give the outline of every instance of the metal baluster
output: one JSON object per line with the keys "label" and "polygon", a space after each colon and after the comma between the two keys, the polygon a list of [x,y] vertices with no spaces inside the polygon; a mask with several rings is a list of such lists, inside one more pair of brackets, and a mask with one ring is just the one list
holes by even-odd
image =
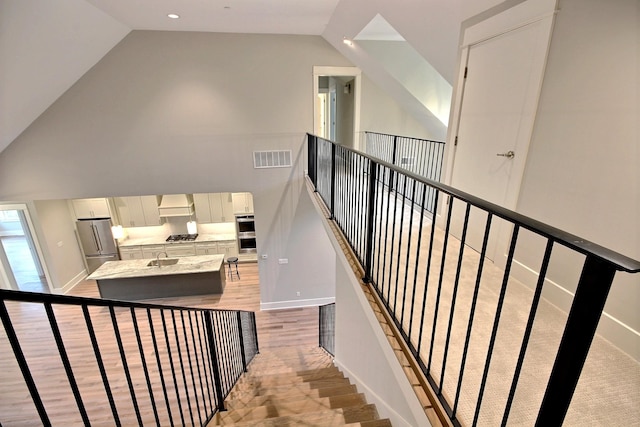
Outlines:
{"label": "metal baluster", "polygon": [[479,263],[476,278],[470,311],[464,346],[462,355],[461,364],[459,371],[459,377],[455,395],[451,418],[455,420],[457,411],[464,373],[473,324],[479,291],[484,265],[493,215],[489,213],[486,221],[482,247],[479,259]]}
{"label": "metal baluster", "polygon": [[170,403],[167,390],[162,366],[154,328],[154,326],[150,308],[147,308],[147,316],[149,324],[153,346],[160,379],[166,408],[168,413],[170,425],[173,427],[174,425]]}
{"label": "metal baluster", "polygon": [[[477,423],[480,411],[489,370],[496,338],[507,286],[516,246],[519,229],[519,225],[515,224],[513,232],[510,247],[504,274],[503,281],[499,297],[491,336],[487,353],[487,357],[482,378],[477,402],[474,415],[473,423],[474,427]],[[545,424],[549,426],[554,424]]]}
{"label": "metal baluster", "polygon": [[226,411],[224,404],[224,397],[222,392],[221,377],[218,364],[218,355],[214,329],[213,318],[210,311],[204,312],[206,329],[213,370],[213,378],[215,386],[215,390],[217,401],[217,406],[219,411]]}
{"label": "metal baluster", "polygon": [[181,420],[181,425],[185,426],[185,423],[182,405],[182,399],[181,399],[178,385],[172,353],[165,315],[164,310],[160,310],[163,329],[171,371],[173,380],[174,388],[176,395],[176,400],[178,404],[179,412]]}
{"label": "metal baluster", "polygon": [[586,258],[556,357],[550,377],[536,422],[535,426],[561,425],[565,417],[587,356],[612,283],[615,275],[615,267],[608,262],[590,254]]}
{"label": "metal baluster", "polygon": [[85,321],[94,352],[105,390],[116,426],[121,426],[119,417],[111,389],[109,383],[103,360],[101,354],[88,308],[87,304],[83,304],[82,308]]}
{"label": "metal baluster", "polygon": [[136,338],[140,355],[145,378],[155,420],[158,427],[160,426],[160,422],[153,393],[153,391],[150,379],[142,342],[138,325],[137,319],[135,314],[135,310],[132,306],[130,309],[134,331]]}
{"label": "metal baluster", "polygon": [[188,388],[181,348],[179,340],[179,335],[176,320],[175,314],[175,310],[170,310],[172,321],[178,359],[183,381],[185,395],[187,400],[187,405],[192,426],[194,424],[193,413],[191,400]]}
{"label": "metal baluster", "polygon": [[[199,327],[197,323],[197,313],[193,313],[191,311],[187,311],[189,323],[189,328],[191,333],[191,337],[192,347],[198,375],[198,382],[199,382],[202,399],[203,407],[206,414],[207,410],[207,403],[205,398],[205,394],[204,387],[202,380],[202,372],[200,366],[200,361],[198,355],[198,348],[196,342],[192,317],[192,313],[196,317],[196,325],[198,333],[198,337],[200,340],[200,344],[201,356],[202,354],[202,345],[200,337],[200,331]],[[204,360],[203,362],[202,368],[204,371]],[[207,422],[205,419],[205,426]]]}
{"label": "metal baluster", "polygon": [[3,298],[0,302],[0,315],[7,337],[28,389],[38,413],[43,426],[52,426],[41,398],[25,357],[21,347],[17,336]]}
{"label": "metal baluster", "polygon": [[114,331],[124,371],[128,385],[137,420],[140,426],[143,426],[143,423],[138,405],[131,377],[127,361],[123,344],[116,317],[114,307],[109,305],[109,310]]}
{"label": "metal baluster", "polygon": [[515,394],[520,374],[524,361],[537,310],[541,296],[552,251],[553,245],[553,241],[548,239],[541,267],[539,271],[538,279],[531,306],[527,323],[522,341],[521,348],[513,378],[501,425],[506,426],[508,418]]}
{"label": "metal baluster", "polygon": [[446,335],[440,381],[440,389],[444,390],[444,379],[451,335],[452,326],[455,312],[455,308],[462,264],[464,256],[464,251],[468,226],[471,205],[467,203],[464,220],[462,234],[460,240],[460,247],[453,291],[452,295],[449,319]]}
{"label": "metal baluster", "polygon": [[441,293],[445,267],[446,263],[446,257],[449,238],[450,233],[451,217],[454,200],[452,196],[449,199],[449,204],[447,213],[447,217],[442,252],[440,272],[436,297],[435,308],[433,317],[433,321],[431,338],[427,368],[430,373],[431,370],[431,365],[433,353],[433,348],[435,340]]}
{"label": "metal baluster", "polygon": [[[195,401],[195,405],[200,425],[202,425],[202,420],[200,410],[199,400],[197,390],[191,357],[191,355],[186,328],[186,325],[184,319],[184,310],[179,310],[180,316],[184,341],[188,364],[191,378],[191,382],[193,387],[193,393]],[[186,377],[183,372],[185,383],[185,388],[187,387],[186,382]]]}
{"label": "metal baluster", "polygon": [[[424,287],[422,302],[422,311],[420,319],[419,334],[418,343],[417,343],[415,356],[421,361],[420,353],[423,335],[424,327],[425,315],[429,282],[429,278],[431,269],[431,264],[433,256],[433,246],[436,224],[436,219],[435,215],[432,219],[429,241],[429,249],[427,257],[427,265],[425,274]],[[440,192],[436,191],[436,205],[438,200]]]}
{"label": "metal baluster", "polygon": [[205,350],[207,345],[203,346],[202,338],[202,334],[207,332],[203,324],[202,330],[200,324],[201,319],[204,323],[203,315],[204,316],[203,312],[198,312],[196,315],[196,323],[198,339],[199,339],[200,351],[203,359],[202,362],[202,367],[204,374],[207,393],[208,398],[212,416],[215,411],[211,393],[211,387],[213,387],[213,381],[210,385],[209,376],[207,370],[207,362],[209,372],[212,372],[210,360],[210,353]]}

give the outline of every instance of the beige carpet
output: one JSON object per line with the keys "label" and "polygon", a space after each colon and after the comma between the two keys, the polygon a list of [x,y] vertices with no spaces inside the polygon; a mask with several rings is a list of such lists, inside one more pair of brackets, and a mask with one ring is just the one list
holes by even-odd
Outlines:
{"label": "beige carpet", "polygon": [[[431,374],[439,385],[444,368],[442,388],[444,394],[452,404],[456,391],[480,258],[479,253],[465,246],[454,309],[452,314],[452,301],[461,241],[450,235],[448,241],[436,325],[433,321],[435,311],[444,241],[444,231],[436,226],[427,291],[425,317],[421,315],[428,259],[431,224],[427,217],[420,225],[420,213],[405,205],[392,193],[387,217],[387,199],[380,202],[377,212],[382,214],[382,234],[378,250],[374,255],[374,278],[382,286],[383,292],[400,317],[404,307],[403,325],[406,331],[413,317],[411,340],[416,347],[421,342],[420,353],[426,364],[431,357]],[[565,426],[621,426],[640,425],[640,364],[600,337],[596,337],[565,421]],[[495,426],[501,423],[533,297],[533,291],[511,276],[508,284],[477,426]],[[567,315],[542,298],[539,306],[507,426],[533,426],[543,396]],[[479,291],[457,412],[462,425],[472,425],[504,272],[490,261],[486,259]],[[447,358],[443,367],[445,343],[450,315],[452,319]],[[417,238],[420,227],[422,231],[419,258],[417,254]],[[424,324],[422,336],[417,332],[422,320]],[[412,230],[412,240],[407,239],[410,223]],[[411,311],[414,292],[415,305],[412,317]],[[434,341],[432,352],[429,344]]]}

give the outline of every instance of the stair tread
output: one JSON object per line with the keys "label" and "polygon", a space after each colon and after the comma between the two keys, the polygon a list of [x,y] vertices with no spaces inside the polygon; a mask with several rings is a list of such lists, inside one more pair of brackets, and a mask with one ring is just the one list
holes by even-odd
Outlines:
{"label": "stair tread", "polygon": [[308,382],[319,379],[330,378],[344,378],[344,374],[334,367],[335,368],[327,368],[302,371],[298,371],[295,373],[274,374],[260,375],[256,373],[246,373],[236,384],[242,386],[252,384],[278,384],[295,383]]}
{"label": "stair tread", "polygon": [[278,408],[282,407],[287,408],[291,407],[296,408],[300,406],[305,402],[311,402],[332,409],[350,406],[365,404],[366,402],[365,396],[361,393],[349,393],[332,396],[321,397],[305,395],[297,395],[282,397],[278,395],[273,395],[253,396],[248,401],[238,400],[233,400],[224,403],[229,412],[239,410],[247,410],[250,408],[255,408],[261,406],[270,406]]}
{"label": "stair tread", "polygon": [[240,420],[220,419],[217,414],[208,426],[223,425],[247,426],[258,425],[268,427],[294,426],[302,424],[306,426],[340,426],[355,422],[372,421],[378,418],[375,406],[370,403],[365,405],[343,408],[316,411],[293,415],[278,416],[256,420]]}
{"label": "stair tread", "polygon": [[260,394],[277,394],[289,390],[303,392],[309,390],[326,388],[330,387],[345,386],[350,384],[349,380],[345,378],[330,378],[326,379],[318,380],[307,382],[303,382],[291,384],[269,385],[249,387],[234,387],[230,394],[231,396],[235,396],[252,391],[256,391]]}
{"label": "stair tread", "polygon": [[357,393],[357,389],[355,385],[342,385],[342,386],[305,390],[284,390],[277,394],[253,394],[247,393],[236,398],[232,398],[228,397],[224,404],[232,405],[236,404],[245,405],[252,401],[252,399],[256,399],[256,403],[263,398],[266,398],[270,396],[279,399],[294,399],[306,397],[309,398],[319,398]]}

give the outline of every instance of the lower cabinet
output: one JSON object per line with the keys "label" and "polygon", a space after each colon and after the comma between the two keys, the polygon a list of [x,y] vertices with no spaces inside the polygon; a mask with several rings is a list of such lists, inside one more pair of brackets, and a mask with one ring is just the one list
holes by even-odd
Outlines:
{"label": "lower cabinet", "polygon": [[218,254],[218,244],[215,242],[205,242],[201,243],[196,243],[196,254],[199,255],[211,255]]}
{"label": "lower cabinet", "polygon": [[143,257],[146,258],[155,258],[161,253],[166,252],[165,245],[143,245],[142,248]]}
{"label": "lower cabinet", "polygon": [[145,258],[143,254],[142,247],[140,246],[129,246],[125,247],[119,247],[121,259],[125,260],[140,259]]}
{"label": "lower cabinet", "polygon": [[189,244],[181,243],[179,244],[165,245],[166,252],[169,257],[195,256],[196,254],[195,244]]}
{"label": "lower cabinet", "polygon": [[237,244],[235,240],[229,241],[207,242],[196,243],[196,251],[197,255],[207,255],[220,254],[224,255],[225,262],[228,257],[238,256],[238,251]]}
{"label": "lower cabinet", "polygon": [[224,255],[225,260],[230,257],[237,257],[239,252],[237,244],[235,240],[233,241],[222,241],[218,242],[218,253]]}

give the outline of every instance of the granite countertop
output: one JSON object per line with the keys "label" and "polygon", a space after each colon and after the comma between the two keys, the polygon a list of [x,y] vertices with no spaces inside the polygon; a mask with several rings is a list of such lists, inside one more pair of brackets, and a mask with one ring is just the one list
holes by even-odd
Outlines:
{"label": "granite countertop", "polygon": [[[150,267],[146,265],[152,260],[144,259],[109,261],[102,265],[86,278],[91,280],[114,279],[136,277],[144,277],[166,275],[187,274],[213,272],[219,271],[222,267],[224,255],[202,255],[198,256],[179,257],[177,263],[173,265],[167,265],[159,267],[156,266]],[[166,259],[161,256],[161,260]]]}
{"label": "granite countertop", "polygon": [[228,234],[199,234],[195,241],[189,241],[167,242],[166,241],[167,236],[158,236],[139,238],[129,238],[122,241],[118,240],[118,245],[121,247],[145,245],[159,245],[170,244],[172,245],[179,244],[207,242],[228,241],[236,241],[236,235],[230,233]]}

